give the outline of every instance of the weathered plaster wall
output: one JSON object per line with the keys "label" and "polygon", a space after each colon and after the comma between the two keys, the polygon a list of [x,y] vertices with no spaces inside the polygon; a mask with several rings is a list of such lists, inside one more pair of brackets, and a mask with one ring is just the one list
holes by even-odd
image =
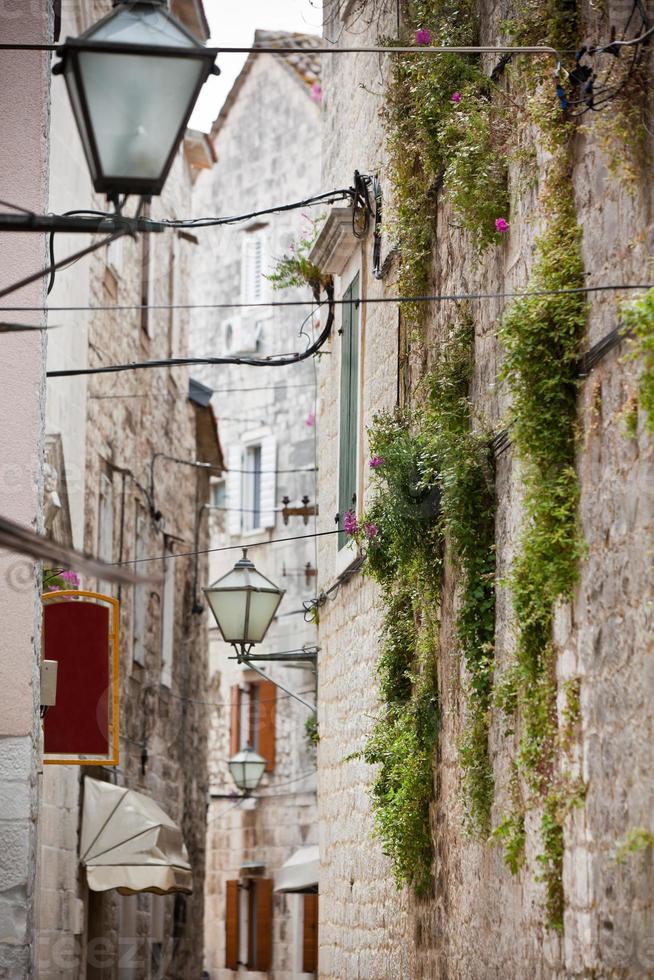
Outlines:
{"label": "weathered plaster wall", "polygon": [[[38,711],[39,591],[34,563],[10,553],[0,554],[0,620],[3,629],[0,644],[0,978],[32,977],[33,973],[32,939],[35,900],[34,887],[36,838],[37,770],[40,748]],[[41,528],[41,471],[44,445],[45,339],[40,333],[3,336],[0,376],[0,514],[32,528]],[[45,54],[3,52],[0,58],[0,107],[4,129],[0,146],[0,184],[4,199],[40,213],[47,209],[47,133],[50,83],[49,59]],[[43,264],[45,250],[42,236],[12,233],[0,236],[0,288],[15,283]],[[5,42],[48,43],[52,35],[49,7],[0,9],[0,32]],[[2,304],[43,305],[44,285],[39,281],[7,298]],[[44,314],[11,314],[14,321],[45,324]]]}
{"label": "weathered plaster wall", "polygon": [[[588,789],[585,804],[565,817],[565,930],[562,938],[543,927],[543,885],[538,882],[539,811],[527,815],[527,867],[515,878],[505,868],[499,848],[477,843],[463,834],[457,746],[463,723],[465,673],[452,638],[456,596],[452,569],[445,572],[438,671],[442,721],[437,754],[432,829],[435,846],[435,895],[422,903],[394,891],[380,845],[371,839],[372,823],[367,796],[371,774],[362,763],[345,760],[362,745],[375,706],[378,612],[374,587],[357,579],[343,586],[321,615],[319,793],[322,853],[321,902],[321,977],[384,978],[646,978],[654,969],[651,850],[617,865],[614,848],[632,827],[652,827],[652,598],[653,448],[640,417],[636,438],[629,439],[621,416],[635,390],[637,370],[616,351],[607,356],[580,388],[578,467],[581,484],[580,518],[588,548],[573,601],[558,609],[554,632],[559,690],[568,678],[581,681],[581,725],[564,761],[573,775],[581,775]],[[575,142],[575,191],[589,284],[649,281],[652,250],[651,182],[644,172],[633,196],[610,177],[594,126]],[[510,290],[527,282],[532,261],[538,186],[526,190],[512,183],[511,234],[479,263],[441,195],[438,202],[438,234],[434,257],[434,292]],[[343,180],[348,170],[383,167],[382,137],[374,120],[382,99],[363,89],[383,91],[384,69],[361,56],[325,66],[324,185]],[[394,406],[396,394],[396,324],[388,313],[369,308],[364,327],[366,348],[361,379],[365,428],[376,409]],[[507,394],[496,381],[502,354],[494,334],[501,302],[476,304],[474,406],[499,430],[508,406]],[[335,513],[337,482],[338,356],[321,362],[320,509]],[[511,450],[498,459],[497,572],[499,584],[510,568],[521,524],[519,469]],[[493,826],[507,809],[509,768],[516,746],[499,715],[494,714],[490,742],[496,781]],[[514,645],[510,596],[500,584],[498,593],[496,651],[499,671],[510,663]],[[618,296],[591,296],[587,341],[588,347],[616,325]],[[339,42],[374,43],[380,24],[359,17]],[[445,304],[431,311],[427,339],[437,345],[453,312]],[[491,44],[506,10],[484,4],[483,40]],[[320,568],[326,586],[330,559],[335,573],[334,543],[321,543]],[[414,363],[404,379],[410,391],[419,376]],[[361,479],[365,481],[365,440],[360,455]],[[393,32],[392,10],[381,28]],[[548,162],[538,147],[540,176]],[[342,25],[327,21],[331,37]],[[623,9],[609,5],[618,23]],[[369,295],[379,286],[367,279]]]}
{"label": "weathered plaster wall", "polygon": [[[261,57],[255,61],[215,140],[218,164],[198,177],[194,193],[195,214],[238,214],[306,197],[320,191],[320,110],[295,72],[275,58]],[[206,967],[212,977],[227,980],[236,974],[225,969],[225,880],[238,878],[241,864],[254,860],[263,862],[268,878],[302,845],[317,843],[314,756],[307,748],[304,730],[308,710],[279,690],[276,705],[276,770],[264,776],[256,809],[245,812],[228,800],[212,799],[208,815],[207,842]],[[276,437],[275,507],[286,495],[296,504],[304,494],[316,500],[316,456],[315,427],[307,422],[316,412],[315,364],[308,360],[285,368],[205,367],[197,375],[214,390],[213,404],[219,419],[222,446],[228,460],[231,449],[257,430]],[[253,550],[250,554],[260,571],[288,591],[259,653],[297,649],[305,643],[315,643],[316,630],[298,615],[303,600],[314,596],[316,579],[303,576],[306,564],[316,565],[315,542],[308,539]],[[247,225],[202,231],[202,250],[194,270],[193,291],[198,302],[242,302],[242,242]],[[247,673],[228,657],[233,652],[219,638],[214,626],[211,635],[211,683],[210,790],[216,794],[236,792],[226,766],[230,753],[230,693],[232,685],[246,682]],[[283,980],[302,976],[298,953],[300,920],[293,896],[275,895],[273,911],[273,966],[270,976]],[[297,332],[310,307],[249,311],[262,324],[259,355],[303,349],[306,342]],[[261,541],[311,533],[317,521],[291,517],[287,526],[278,513],[270,529],[242,534],[230,527],[230,510],[212,512],[213,547],[246,546]],[[215,354],[227,350],[226,326],[246,322],[248,311],[195,311],[192,321],[191,343],[194,354]],[[299,212],[267,217],[264,274],[309,225]],[[280,682],[314,702],[315,678],[311,671],[276,666],[270,672]],[[227,572],[240,553],[229,552],[210,556],[210,582]],[[266,299],[307,299],[308,291],[290,289],[277,294],[263,283]],[[227,476],[226,508],[243,506]],[[262,976],[256,972],[240,970],[243,976]],[[322,209],[308,210],[316,218]],[[286,472],[306,468],[306,473]]]}

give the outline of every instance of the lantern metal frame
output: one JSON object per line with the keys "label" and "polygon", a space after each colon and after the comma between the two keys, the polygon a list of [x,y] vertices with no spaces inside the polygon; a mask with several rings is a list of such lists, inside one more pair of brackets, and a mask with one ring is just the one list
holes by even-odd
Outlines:
{"label": "lantern metal frame", "polygon": [[[244,619],[244,632],[247,634],[249,624],[250,606],[253,593],[277,593],[278,601],[271,614],[268,625],[263,633],[261,640],[263,640],[278,610],[286,590],[280,588],[264,575],[256,570],[255,566],[247,556],[248,548],[244,548],[242,558],[238,560],[231,571],[240,568],[251,568],[270,585],[270,589],[257,589],[250,587],[237,586],[215,589],[214,586],[219,584],[224,576],[208,587],[202,590],[206,595],[215,591],[240,593],[247,590],[247,595]],[[245,662],[248,654],[257,641],[235,641],[227,639],[224,634],[222,626],[213,609],[210,600],[208,600],[209,605],[220,632],[222,639],[233,646],[237,654],[237,659],[239,663]]]}
{"label": "lantern metal frame", "polygon": [[[280,589],[269,579],[257,570],[258,575],[271,585],[271,589],[265,591],[276,592],[279,596],[279,600],[271,615],[269,623],[260,641],[232,640],[226,639],[222,626],[209,599],[208,604],[224,642],[228,643],[235,649],[237,663],[243,664],[263,678],[269,681],[289,696],[301,703],[311,711],[316,714],[316,706],[307,701],[303,697],[292,691],[284,685],[270,676],[252,661],[275,661],[281,659],[280,654],[260,655],[251,658],[250,653],[256,642],[262,642],[275,616],[286,590]],[[305,661],[313,659],[319,650],[316,646],[312,656],[308,656],[308,651],[303,650],[284,658],[299,661]],[[235,564],[234,568],[251,566],[254,570],[254,564],[247,557],[248,548],[243,548],[243,557]],[[246,600],[246,611],[244,620],[245,632],[247,631],[250,603],[252,593],[260,590],[251,589]],[[232,592],[236,593],[244,591],[242,587],[230,587],[219,590],[225,593]],[[221,578],[207,588],[201,590],[206,594],[214,590],[214,586],[220,584]]]}
{"label": "lantern metal frame", "polygon": [[[129,6],[129,0],[120,0],[113,10],[76,38],[67,38],[64,44],[57,47],[56,53],[63,59],[52,67],[53,74],[64,74],[70,100],[73,105],[71,86],[66,73],[69,63],[75,78],[81,121],[74,109],[74,115],[95,190],[112,198],[119,194],[134,194],[147,197],[159,195],[162,191],[201,89],[211,73],[219,74],[219,70],[214,63],[218,53],[218,49],[205,47],[180,21],[168,12],[166,0],[140,0],[140,2],[166,8],[167,15],[175,24],[193,43],[193,48],[173,46],[158,46],[134,43],[88,40],[89,35],[93,34],[103,24],[116,17],[116,12],[122,6]],[[104,174],[80,68],[79,54],[89,52],[150,57],[182,58],[205,62],[204,69],[199,76],[171,148],[162,170],[157,178],[112,177]]]}

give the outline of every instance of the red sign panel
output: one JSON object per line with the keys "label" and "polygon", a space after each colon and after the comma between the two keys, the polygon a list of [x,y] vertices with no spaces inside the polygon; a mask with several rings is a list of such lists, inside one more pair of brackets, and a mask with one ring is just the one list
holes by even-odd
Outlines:
{"label": "red sign panel", "polygon": [[111,608],[107,605],[92,601],[86,601],[80,597],[44,603],[44,659],[58,661],[56,704],[47,710],[44,720],[44,750],[47,755],[106,756],[110,753],[110,723],[112,671],[112,637]]}

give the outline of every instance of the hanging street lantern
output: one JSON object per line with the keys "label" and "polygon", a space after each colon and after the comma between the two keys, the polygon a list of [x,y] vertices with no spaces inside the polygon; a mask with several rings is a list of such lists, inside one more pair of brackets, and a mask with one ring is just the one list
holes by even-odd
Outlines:
{"label": "hanging street lantern", "polygon": [[216,50],[205,47],[168,11],[166,0],[114,0],[115,10],[77,38],[70,38],[57,50],[62,59],[52,71],[64,74],[74,115],[95,189],[115,200],[119,194],[135,194],[146,197],[161,193],[200,90],[211,72],[218,73],[214,65]]}
{"label": "hanging street lantern", "polygon": [[238,789],[247,794],[257,788],[263,776],[266,766],[266,762],[249,744],[229,760],[228,767],[233,780]]}
{"label": "hanging street lantern", "polygon": [[285,592],[256,570],[255,566],[247,557],[247,549],[243,549],[243,556],[228,573],[203,590],[224,641],[235,646],[241,660],[253,645],[263,640]]}

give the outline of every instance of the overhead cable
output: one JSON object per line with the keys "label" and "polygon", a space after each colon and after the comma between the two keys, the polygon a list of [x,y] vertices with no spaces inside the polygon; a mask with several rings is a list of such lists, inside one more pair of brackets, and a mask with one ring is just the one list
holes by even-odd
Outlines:
{"label": "overhead cable", "polygon": [[329,310],[325,325],[317,339],[303,351],[280,355],[270,355],[257,357],[239,356],[184,357],[145,361],[119,365],[108,365],[75,369],[66,369],[47,372],[47,377],[65,377],[91,375],[164,367],[183,366],[202,364],[219,365],[245,365],[255,367],[282,367],[297,363],[313,356],[323,347],[330,335],[334,321],[333,283],[329,282],[324,286]]}
{"label": "overhead cable", "polygon": [[[477,293],[430,294],[410,296],[400,296],[362,297],[356,300],[332,299],[329,305],[338,306],[389,304],[458,302],[493,299],[518,299],[545,296],[568,295],[609,291],[621,291],[646,290],[652,288],[652,283],[612,283],[602,285],[546,290],[523,290]],[[314,306],[318,309],[328,304],[326,300],[317,302],[313,299],[301,299],[249,303],[235,302],[175,304],[138,304],[116,305],[80,305],[0,306],[0,313],[11,312],[63,312],[104,311],[119,312],[149,310],[154,311],[231,309],[267,309]]]}

